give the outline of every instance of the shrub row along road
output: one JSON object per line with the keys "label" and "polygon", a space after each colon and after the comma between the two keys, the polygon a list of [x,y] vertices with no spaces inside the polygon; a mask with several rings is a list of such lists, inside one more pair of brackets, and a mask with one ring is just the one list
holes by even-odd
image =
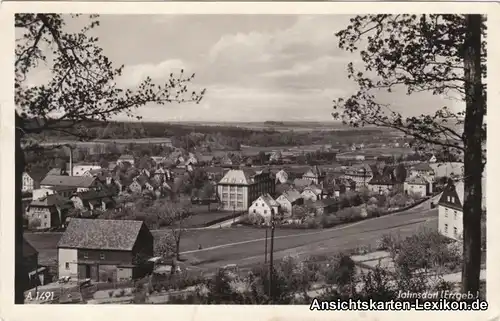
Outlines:
{"label": "shrub row along road", "polygon": [[[401,235],[402,237],[411,235],[417,232],[419,228],[425,227],[437,229],[437,209],[430,209],[430,199],[414,208],[404,212],[366,220],[339,227],[322,230],[295,231],[277,230],[274,242],[274,259],[280,259],[290,255],[302,258],[313,255],[330,255],[340,251],[347,251],[362,246],[375,246],[377,242],[384,234],[393,233]],[[210,246],[199,250],[194,249],[185,251],[181,254],[188,262],[206,271],[210,271],[227,264],[237,264],[241,267],[247,267],[264,262],[265,240],[265,230],[254,229],[254,239],[243,239],[247,229],[235,228],[231,229],[221,229],[217,231],[223,235],[225,231],[234,230],[234,241]],[[431,200],[436,202],[437,198]],[[201,239],[197,239],[202,244]]]}

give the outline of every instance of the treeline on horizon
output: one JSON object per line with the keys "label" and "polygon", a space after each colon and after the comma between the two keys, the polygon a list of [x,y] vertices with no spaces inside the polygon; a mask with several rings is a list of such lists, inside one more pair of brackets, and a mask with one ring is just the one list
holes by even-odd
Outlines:
{"label": "treeline on horizon", "polygon": [[[240,127],[236,124],[232,125],[223,125],[185,124],[177,124],[157,122],[116,122],[86,121],[77,126],[85,128],[85,135],[90,139],[130,139],[153,138],[177,138],[181,139],[186,136],[195,136],[206,135],[209,141],[211,137],[222,136],[235,139],[241,144],[261,146],[288,145],[331,144],[336,142],[335,138],[353,138],[352,142],[342,142],[345,143],[356,143],[360,139],[375,138],[383,136],[387,137],[388,131],[381,128],[367,128],[336,130],[316,130],[312,127],[310,131],[294,131],[292,126],[289,131],[278,131],[272,128],[256,129]],[[70,134],[53,131],[46,131],[43,135],[45,139],[64,140],[71,140],[75,137]],[[77,129],[67,131],[77,133]]]}

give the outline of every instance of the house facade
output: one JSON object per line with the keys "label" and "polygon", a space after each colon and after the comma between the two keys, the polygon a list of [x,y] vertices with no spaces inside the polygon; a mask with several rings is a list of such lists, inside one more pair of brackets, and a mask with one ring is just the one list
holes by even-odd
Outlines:
{"label": "house facade", "polygon": [[423,197],[429,195],[431,192],[431,184],[426,178],[417,176],[413,176],[406,179],[404,183],[404,192],[407,194],[413,193],[418,194]]}
{"label": "house facade", "polygon": [[78,193],[71,197],[71,200],[75,209],[78,209],[82,211],[88,211],[92,213],[96,210],[104,211],[110,208],[114,207],[115,204],[112,195],[109,191],[103,190],[101,191],[90,191]]}
{"label": "house facade", "polygon": [[370,180],[367,187],[372,192],[380,194],[387,194],[393,191],[397,188],[397,185],[393,178],[394,177],[388,177],[384,176],[382,177],[375,177]]}
{"label": "house facade", "polygon": [[41,188],[45,188],[54,190],[55,192],[67,197],[71,196],[74,192],[82,192],[90,190],[98,190],[102,188],[102,184],[96,177],[80,176],[65,176],[51,175],[45,177],[40,184]]}
{"label": "house facade", "polygon": [[275,174],[275,183],[278,184],[284,184],[288,182],[288,174],[282,169]]}
{"label": "house facade", "polygon": [[59,277],[70,277],[74,279],[90,279],[94,281],[115,282],[139,278],[145,274],[149,268],[144,262],[153,256],[153,246],[154,240],[151,233],[142,221],[85,219],[73,218],[58,243],[58,265]]}
{"label": "house facade", "polygon": [[276,200],[278,202],[283,213],[290,216],[293,214],[293,206],[296,205],[300,205],[304,202],[302,198],[301,193],[294,189],[289,189],[279,196]]}
{"label": "house facade", "polygon": [[432,183],[435,179],[435,172],[433,168],[427,163],[422,163],[414,165],[409,172],[410,176],[423,177],[427,179],[428,181]]}
{"label": "house facade", "polygon": [[67,214],[73,207],[71,203],[68,199],[56,194],[52,194],[42,198],[34,200],[29,204],[26,211],[26,215],[29,222],[35,220],[39,221],[39,226],[34,226],[35,229],[45,229],[64,226]]}
{"label": "house facade", "polygon": [[[462,240],[463,232],[463,213],[464,191],[464,186],[463,182],[455,182],[457,183],[447,185],[440,198],[438,204],[438,229],[439,233],[452,239],[460,241]],[[484,172],[482,182],[482,207],[483,211],[486,211],[486,172]]]}
{"label": "house facade", "polygon": [[321,184],[324,180],[326,176],[326,173],[317,166],[314,166],[305,173],[303,174],[302,179],[309,180],[313,182],[315,184]]}
{"label": "house facade", "polygon": [[366,164],[362,164],[361,166],[353,166],[346,169],[343,176],[346,180],[350,180],[354,182],[357,189],[363,187],[367,186],[369,181],[373,178],[374,174],[370,166]]}
{"label": "house facade", "polygon": [[252,203],[255,200],[261,195],[268,193],[270,194],[274,194],[275,188],[275,184],[271,174],[269,171],[262,171],[258,172],[248,169],[241,169],[237,170],[229,170],[219,182],[217,186],[217,193],[219,198],[222,203],[222,208],[225,210],[231,210],[246,211]]}
{"label": "house facade", "polygon": [[301,196],[304,200],[305,201],[312,201],[314,202],[323,199],[327,195],[324,195],[323,190],[319,186],[311,185],[312,186],[305,187],[301,194]]}
{"label": "house facade", "polygon": [[117,159],[116,164],[119,165],[117,166],[122,165],[127,162],[128,163],[133,166],[135,165],[135,158],[131,155],[122,155]]}
{"label": "house facade", "polygon": [[40,188],[40,184],[43,179],[46,175],[46,171],[31,171],[27,172],[23,172],[22,177],[22,192],[31,192],[35,189],[36,189]]}
{"label": "house facade", "polygon": [[92,164],[74,164],[73,167],[72,175],[75,176],[83,176],[87,171],[96,170],[102,169],[100,165]]}
{"label": "house facade", "polygon": [[259,216],[263,218],[265,223],[270,223],[272,215],[278,215],[279,211],[280,204],[275,200],[268,194],[264,194],[259,197],[254,201],[252,203],[248,210],[249,215],[254,216]]}

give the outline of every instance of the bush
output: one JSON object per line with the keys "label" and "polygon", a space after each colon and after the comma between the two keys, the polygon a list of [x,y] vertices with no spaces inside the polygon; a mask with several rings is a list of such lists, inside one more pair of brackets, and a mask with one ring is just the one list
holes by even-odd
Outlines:
{"label": "bush", "polygon": [[339,210],[336,214],[337,217],[340,221],[345,222],[351,222],[357,220],[361,218],[361,209],[357,207],[348,207],[350,208],[346,208]]}
{"label": "bush", "polygon": [[326,271],[325,276],[325,280],[327,284],[338,285],[336,286],[342,287],[350,284],[355,281],[356,268],[355,263],[348,255],[341,253],[332,258]]}
{"label": "bush", "polygon": [[389,197],[388,204],[389,202],[389,207],[401,208],[407,206],[410,199],[406,194],[400,193],[399,193],[390,198]]}
{"label": "bush", "polygon": [[110,298],[113,297],[114,292],[115,291],[111,290],[107,292],[109,293],[108,294]]}
{"label": "bush", "polygon": [[378,217],[380,216],[385,212],[377,206],[372,204],[373,205],[368,205],[366,209],[369,218],[370,217]]}
{"label": "bush", "polygon": [[37,218],[35,218],[30,220],[29,220],[28,224],[28,228],[31,230],[39,228],[41,225],[41,220]]}

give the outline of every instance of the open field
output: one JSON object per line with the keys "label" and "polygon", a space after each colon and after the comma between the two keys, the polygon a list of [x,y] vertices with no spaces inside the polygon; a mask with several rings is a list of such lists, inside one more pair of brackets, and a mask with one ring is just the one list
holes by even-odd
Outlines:
{"label": "open field", "polygon": [[380,156],[385,154],[390,155],[406,155],[414,153],[414,152],[415,151],[410,148],[398,147],[379,147],[375,148],[368,148],[360,150],[339,154],[339,155],[346,156],[367,155],[371,155]]}
{"label": "open field", "polygon": [[[420,228],[425,227],[437,230],[437,211],[433,210],[419,214],[404,216],[395,216],[391,219],[389,218],[370,221],[362,221],[349,226],[294,235],[275,237],[274,247],[275,251],[274,256],[276,260],[290,255],[304,258],[313,255],[330,255],[342,251],[348,251],[363,246],[375,246],[376,242],[385,234],[392,233],[397,233],[404,237],[412,235]],[[241,267],[249,267],[264,261],[264,249],[265,241],[263,237],[252,241],[237,242],[233,244],[193,251],[182,254],[190,263],[208,271],[227,264],[237,264]]]}
{"label": "open field", "polygon": [[171,139],[170,138],[160,137],[153,137],[149,138],[145,138],[127,139],[97,139],[92,142],[99,143],[107,143],[126,144],[132,143],[137,144],[164,144],[171,143]]}
{"label": "open field", "polygon": [[[307,256],[315,254],[332,254],[339,251],[352,249],[361,246],[374,246],[383,235],[389,233],[399,233],[403,236],[414,234],[420,227],[425,226],[435,229],[437,228],[437,209],[428,210],[430,201],[426,201],[413,209],[400,213],[362,221],[344,226],[321,230],[306,230],[276,229],[275,234],[275,255],[276,259],[289,255],[296,255]],[[212,270],[222,265],[235,263],[241,266],[250,266],[263,261],[265,238],[265,230],[257,228],[236,228],[206,229],[187,230],[181,240],[181,251],[188,262],[206,270]],[[40,264],[54,264],[57,254],[57,243],[62,233],[25,233],[25,237],[39,252]],[[155,237],[168,231],[160,230],[152,232]],[[202,244],[202,250],[198,250],[198,244]]]}
{"label": "open field", "polygon": [[[201,206],[196,206],[194,211],[195,215],[193,215],[183,221],[183,225],[187,228],[192,227],[202,227],[207,226],[216,221],[221,220],[225,218],[227,219],[232,218],[233,212],[229,211],[214,211],[208,212],[208,207],[205,205]],[[214,208],[218,205],[212,203],[212,208]]]}

